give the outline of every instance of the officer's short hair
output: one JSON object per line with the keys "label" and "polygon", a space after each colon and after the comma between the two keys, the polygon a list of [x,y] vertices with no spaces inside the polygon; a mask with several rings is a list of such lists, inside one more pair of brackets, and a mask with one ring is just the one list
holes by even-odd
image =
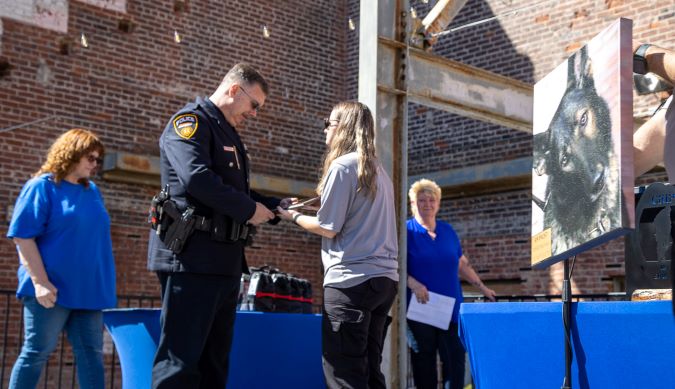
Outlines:
{"label": "officer's short hair", "polygon": [[246,63],[238,63],[231,69],[228,72],[225,76],[222,81],[223,84],[230,85],[236,82],[242,82],[250,85],[255,83],[259,84],[265,95],[269,95],[269,88],[268,84],[261,74],[252,66]]}

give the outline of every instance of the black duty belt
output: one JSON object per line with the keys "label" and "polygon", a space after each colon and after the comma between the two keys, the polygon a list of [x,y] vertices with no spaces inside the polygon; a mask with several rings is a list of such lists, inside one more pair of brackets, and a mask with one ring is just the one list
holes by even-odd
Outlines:
{"label": "black duty belt", "polygon": [[[211,232],[212,227],[212,223],[211,219],[203,216],[194,215],[195,221],[195,229],[201,231],[207,232]],[[250,231],[249,225],[245,224],[240,224],[232,220],[231,221],[231,225],[227,228],[233,228],[237,229],[236,233],[237,239],[246,240]]]}

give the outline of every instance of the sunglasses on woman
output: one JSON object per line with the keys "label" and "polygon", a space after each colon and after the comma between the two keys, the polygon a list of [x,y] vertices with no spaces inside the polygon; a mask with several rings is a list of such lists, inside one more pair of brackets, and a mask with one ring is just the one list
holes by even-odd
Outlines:
{"label": "sunglasses on woman", "polygon": [[97,157],[92,154],[88,155],[86,157],[89,163],[95,163],[100,166],[103,164],[103,159]]}
{"label": "sunglasses on woman", "polygon": [[323,129],[325,130],[331,126],[331,122],[335,122],[335,126],[337,126],[338,122],[338,120],[330,120],[329,118],[325,118],[323,119],[324,125]]}

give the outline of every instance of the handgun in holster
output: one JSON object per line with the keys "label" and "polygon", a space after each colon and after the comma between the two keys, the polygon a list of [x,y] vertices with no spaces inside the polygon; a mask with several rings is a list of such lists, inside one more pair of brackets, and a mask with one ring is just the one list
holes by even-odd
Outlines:
{"label": "handgun in holster", "polygon": [[183,212],[179,214],[174,202],[170,200],[170,202],[165,203],[165,212],[170,215],[171,211],[168,209],[173,207],[178,218],[171,223],[166,230],[163,240],[161,234],[160,237],[167,247],[176,254],[179,254],[182,250],[195,229],[194,207],[187,207]]}
{"label": "handgun in holster", "polygon": [[188,239],[194,231],[195,219],[193,215],[194,207],[188,207],[185,211],[181,212],[175,202],[170,197],[169,185],[167,184],[158,194],[153,197],[149,214],[148,221],[156,232],[162,242],[171,250],[177,254],[182,251]]}

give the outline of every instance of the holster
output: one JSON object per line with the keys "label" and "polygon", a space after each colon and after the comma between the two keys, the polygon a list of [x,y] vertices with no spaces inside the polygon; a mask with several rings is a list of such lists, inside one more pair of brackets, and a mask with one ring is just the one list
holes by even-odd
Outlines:
{"label": "holster", "polygon": [[[169,224],[163,237],[160,234],[160,238],[168,248],[176,254],[179,254],[183,249],[189,238],[195,230],[195,216],[193,215],[194,209],[193,207],[188,207],[180,216],[178,219]],[[174,202],[166,202],[171,203],[175,207]],[[165,212],[167,211],[165,207]]]}
{"label": "holster", "polygon": [[220,242],[234,243],[240,240],[245,241],[245,245],[250,246],[256,231],[253,225],[241,224],[226,215],[216,214],[211,218],[194,214],[194,207],[188,207],[182,213],[175,202],[170,199],[168,184],[160,193],[153,197],[148,217],[148,221],[163,243],[176,254],[180,253],[195,230],[209,232],[212,240]]}

